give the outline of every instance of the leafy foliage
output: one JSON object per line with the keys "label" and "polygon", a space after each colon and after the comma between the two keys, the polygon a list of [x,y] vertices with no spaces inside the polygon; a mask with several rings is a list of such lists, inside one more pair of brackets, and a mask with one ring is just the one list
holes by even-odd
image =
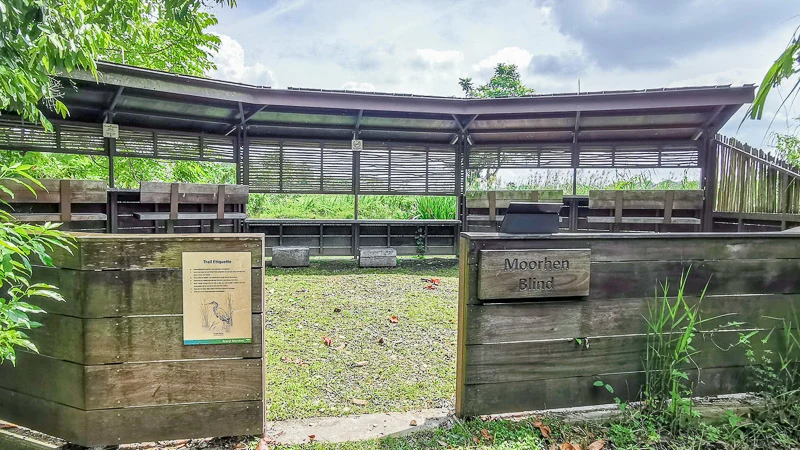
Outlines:
{"label": "leafy foliage", "polygon": [[783,134],[777,133],[773,135],[774,137],[776,150],[786,160],[796,166],[800,166],[800,137],[790,134]]}
{"label": "leafy foliage", "polygon": [[[772,88],[777,87],[786,80],[797,74],[800,69],[796,63],[800,60],[800,34],[796,31],[794,36],[781,54],[770,67],[766,73],[759,87],[754,100],[749,109],[748,113],[751,119],[761,119],[767,98]],[[797,89],[800,84],[800,79],[793,86],[786,98],[790,97]]]}
{"label": "leafy foliage", "polygon": [[516,65],[504,63],[499,63],[495,68],[494,74],[487,83],[476,87],[471,78],[460,78],[459,83],[466,96],[470,98],[518,97],[528,95],[535,93],[535,89],[527,87],[521,82],[521,78]]}
{"label": "leafy foliage", "polygon": [[101,0],[64,1],[60,0],[3,0],[0,4],[0,110],[13,111],[27,120],[51,127],[42,108],[51,109],[64,118],[69,112],[59,98],[64,88],[54,76],[83,69],[97,76],[96,61],[101,59],[198,76],[214,66],[210,58],[220,43],[218,37],[204,30],[216,23],[215,17],[206,10],[206,3],[234,6],[235,0]]}
{"label": "leafy foliage", "polygon": [[[0,363],[7,360],[16,363],[16,349],[21,347],[31,351],[37,351],[36,346],[30,340],[25,331],[42,325],[31,319],[30,315],[44,313],[41,308],[28,302],[31,298],[42,297],[63,301],[56,287],[42,283],[31,283],[32,264],[37,263],[52,265],[52,260],[49,254],[57,247],[70,251],[71,242],[67,235],[57,230],[58,224],[47,223],[40,225],[17,223],[9,212],[0,211],[0,301]],[[36,188],[43,189],[42,185],[29,175],[30,166],[15,164],[10,166],[0,166],[0,178],[8,182],[20,184],[35,193]],[[7,195],[13,196],[12,190],[4,185],[0,185],[0,190]]]}

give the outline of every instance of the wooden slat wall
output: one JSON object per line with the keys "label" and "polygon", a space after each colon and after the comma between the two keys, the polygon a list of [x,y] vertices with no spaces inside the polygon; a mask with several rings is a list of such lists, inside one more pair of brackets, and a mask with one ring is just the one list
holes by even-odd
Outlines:
{"label": "wooden slat wall", "polygon": [[800,177],[795,175],[800,173],[800,169],[772,154],[751,147],[734,139],[717,136],[717,182],[715,211],[726,212],[757,213],[783,213],[800,214]]}
{"label": "wooden slat wall", "polygon": [[[96,446],[160,440],[262,433],[263,412],[263,236],[250,234],[180,235],[108,235],[76,234],[77,246],[72,254],[61,253],[53,256],[57,268],[35,268],[35,280],[59,285],[66,301],[41,300],[40,305],[47,311],[41,328],[30,331],[31,338],[39,347],[41,354],[20,352],[16,368],[0,364],[0,418],[87,446]],[[181,253],[189,251],[249,252],[252,256],[252,344],[208,345],[183,346]]]}
{"label": "wooden slat wall", "polygon": [[[700,307],[704,318],[731,313],[722,320],[708,323],[694,344],[701,352],[695,359],[701,370],[688,370],[696,383],[698,396],[738,392],[746,389],[744,349],[721,351],[739,340],[738,330],[721,327],[730,321],[746,322],[745,327],[771,329],[777,323],[768,317],[783,317],[800,303],[800,235],[773,233],[745,235],[713,233],[609,234],[566,234],[533,237],[463,233],[461,245],[456,411],[463,416],[611,403],[614,396],[592,384],[599,379],[612,385],[622,400],[636,399],[643,381],[642,362],[646,344],[644,315],[658,285],[668,278],[674,287],[683,271],[691,269],[686,291],[693,302],[708,282],[708,295]],[[477,300],[477,272],[480,250],[537,249],[591,249],[590,295],[586,298],[484,303]],[[588,348],[575,342],[577,337],[589,343]],[[754,346],[763,345],[755,338]]]}

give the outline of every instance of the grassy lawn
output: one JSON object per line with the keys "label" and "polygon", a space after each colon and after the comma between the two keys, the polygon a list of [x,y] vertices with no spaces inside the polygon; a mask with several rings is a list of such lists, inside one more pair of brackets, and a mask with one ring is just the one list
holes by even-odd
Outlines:
{"label": "grassy lawn", "polygon": [[[267,419],[273,420],[408,410],[451,406],[454,400],[455,382],[455,354],[458,272],[456,259],[400,259],[396,269],[360,269],[351,259],[315,260],[308,269],[266,269],[266,317],[265,342]],[[439,278],[440,285],[431,290],[422,278]]]}

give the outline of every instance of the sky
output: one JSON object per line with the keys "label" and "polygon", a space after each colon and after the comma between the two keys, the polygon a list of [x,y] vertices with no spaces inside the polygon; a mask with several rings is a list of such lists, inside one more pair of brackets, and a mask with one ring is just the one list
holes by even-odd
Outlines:
{"label": "sky", "polygon": [[[479,83],[487,81],[499,61],[518,65],[524,83],[539,93],[616,90],[723,84],[758,84],[800,25],[800,3],[795,0],[407,0],[239,0],[235,9],[214,8],[220,23],[211,30],[220,35],[222,45],[214,60],[218,67],[209,77],[278,88],[297,87],[461,96],[458,79],[469,76]],[[728,123],[722,133],[762,148],[770,147],[770,132],[795,131],[800,109],[788,101],[783,108],[777,91],[768,104],[763,121],[742,121],[743,110]]]}

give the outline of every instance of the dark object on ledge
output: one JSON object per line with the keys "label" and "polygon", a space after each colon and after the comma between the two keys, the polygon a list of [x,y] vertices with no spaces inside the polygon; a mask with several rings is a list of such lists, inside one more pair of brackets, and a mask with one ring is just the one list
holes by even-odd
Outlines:
{"label": "dark object on ledge", "polygon": [[542,233],[554,233],[558,232],[560,220],[559,212],[564,204],[558,203],[511,202],[509,205],[500,228],[501,233],[531,234]]}

